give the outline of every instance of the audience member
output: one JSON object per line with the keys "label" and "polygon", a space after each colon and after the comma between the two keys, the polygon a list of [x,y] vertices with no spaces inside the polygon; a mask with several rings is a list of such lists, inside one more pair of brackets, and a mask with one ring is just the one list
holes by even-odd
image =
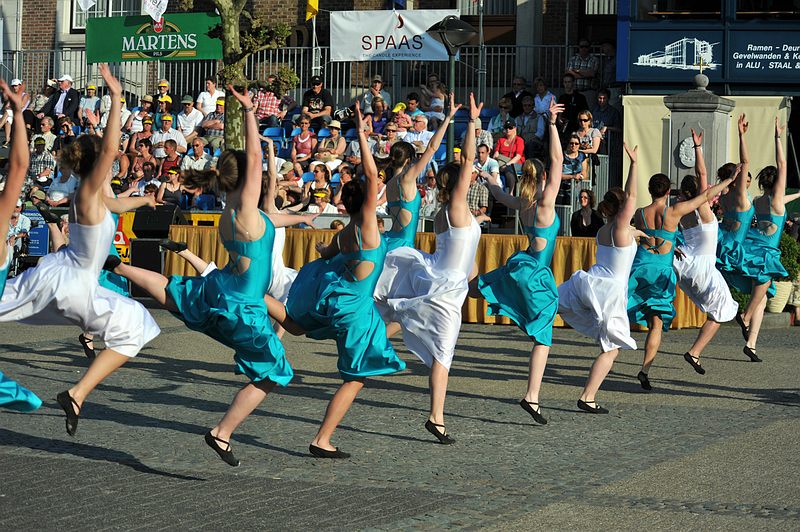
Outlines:
{"label": "audience member", "polygon": [[[109,110],[105,111],[102,115],[99,123],[95,129],[97,135],[102,136],[107,124],[111,110],[109,107]],[[121,100],[122,105],[120,109],[121,121],[122,124],[125,124],[129,118],[131,114],[125,105],[126,101],[124,97],[122,97]],[[127,136],[124,137],[127,139]]]}
{"label": "audience member", "polygon": [[72,88],[73,82],[72,76],[64,75],[58,78],[58,91],[52,94],[36,116],[40,119],[48,116],[54,120],[64,116],[68,116],[74,121],[78,121],[78,109],[80,102],[80,96],[76,89]]}
{"label": "audience member", "polygon": [[177,145],[177,153],[186,153],[187,149],[187,144],[183,135],[177,130],[172,127],[173,117],[170,115],[163,115],[161,128],[153,133],[151,139],[154,149],[154,156],[160,160],[166,158],[165,145],[166,141],[171,140],[175,141]]}
{"label": "audience member", "polygon": [[578,113],[578,122],[579,126],[575,133],[581,143],[580,151],[586,155],[596,154],[600,146],[602,136],[600,131],[596,128],[592,127],[592,115],[588,110],[584,110]]}
{"label": "audience member", "polygon": [[488,144],[482,143],[478,145],[477,154],[476,166],[480,168],[479,176],[485,180],[492,178],[500,180],[500,167],[498,161],[490,157],[491,148]]}
{"label": "audience member", "polygon": [[374,98],[381,98],[384,103],[384,108],[387,109],[391,107],[391,97],[389,93],[383,89],[383,84],[382,77],[376,74],[372,78],[370,88],[358,98],[362,112],[365,115],[373,113],[372,104]]}
{"label": "audience member", "polygon": [[413,118],[413,128],[407,132],[401,137],[403,141],[407,142],[413,145],[417,153],[422,153],[425,149],[434,135],[434,132],[427,130],[428,118],[424,115],[418,115]]}
{"label": "audience member", "polygon": [[153,119],[148,117],[144,119],[141,123],[143,130],[133,134],[129,139],[127,153],[132,160],[140,155],[140,150],[139,148],[141,141],[146,140],[150,143],[149,148],[152,153]]}
{"label": "audience member", "polygon": [[205,78],[205,90],[198,95],[196,105],[197,109],[205,115],[207,115],[214,112],[217,100],[226,98],[223,90],[217,89],[215,79],[211,77]]}
{"label": "audience member", "polygon": [[46,140],[42,136],[38,136],[33,139],[33,151],[31,155],[27,176],[29,181],[34,185],[40,187],[47,187],[53,178],[56,165],[56,161],[52,155],[46,148]]}
{"label": "audience member", "polygon": [[[594,89],[595,76],[597,75],[599,68],[599,62],[597,58],[590,53],[590,42],[586,39],[580,39],[578,46],[578,52],[568,61],[567,72],[573,75],[575,79],[575,87],[579,92],[586,93]],[[593,99],[593,95],[587,95],[587,99]]]}
{"label": "audience member", "polygon": [[[151,140],[148,138],[144,138],[136,142],[135,155],[132,159],[132,163],[130,167],[129,175],[138,176],[143,175],[143,168],[146,163],[152,164],[154,168],[159,163],[153,154],[153,149]],[[130,157],[131,153],[129,150],[128,154]]]}
{"label": "audience member", "polygon": [[495,142],[502,136],[504,135],[504,124],[510,120],[512,121],[515,119],[511,116],[512,106],[512,100],[504,95],[498,102],[498,107],[499,113],[491,118],[489,122],[488,129],[491,134]]}
{"label": "audience member", "polygon": [[[398,102],[392,110],[392,116],[391,120],[397,125],[400,132],[403,133],[413,128],[413,117],[407,113],[407,105],[403,102]],[[414,116],[424,116],[424,114],[420,111]]]}
{"label": "audience member", "polygon": [[622,124],[622,117],[620,112],[616,108],[609,104],[610,98],[610,90],[603,88],[597,92],[597,104],[591,111],[594,127],[598,129],[603,137],[604,141],[601,145],[600,149],[600,153],[617,155],[620,154],[621,142],[623,129]]}
{"label": "audience member", "polygon": [[45,143],[45,150],[49,152],[52,151],[57,136],[52,131],[54,125],[54,121],[51,117],[47,116],[42,118],[39,124],[40,132],[39,134],[33,136],[30,146],[33,151],[34,145],[34,141],[38,138],[44,139]]}
{"label": "audience member", "polygon": [[183,135],[187,143],[190,143],[194,138],[198,136],[198,130],[201,123],[204,119],[204,114],[194,108],[194,101],[190,95],[185,95],[181,101],[183,108],[181,112],[177,114],[177,128]]}
{"label": "audience member", "polygon": [[445,119],[444,111],[445,101],[447,97],[446,88],[441,82],[434,82],[430,88],[431,94],[430,104],[424,109],[424,113],[428,120],[428,125],[429,129],[434,130],[438,129],[439,124]]}
{"label": "audience member", "polygon": [[301,176],[309,166],[316,148],[317,140],[314,133],[310,131],[310,127],[311,121],[307,115],[303,115],[298,122],[300,132],[292,138],[292,148],[290,153],[290,157],[293,164],[296,176]]}
{"label": "audience member", "polygon": [[131,110],[131,114],[124,127],[130,134],[138,133],[144,129],[143,122],[146,119],[150,119],[151,125],[153,122],[153,100],[151,95],[145,95],[140,99],[139,106]]}
{"label": "audience member", "polygon": [[51,207],[68,206],[70,201],[70,197],[77,189],[79,182],[78,178],[71,171],[62,171],[61,175],[52,181],[47,191],[47,196],[46,203]]}
{"label": "audience member", "polygon": [[86,95],[80,99],[77,113],[78,117],[78,122],[81,126],[85,126],[88,121],[96,125],[99,123],[100,117],[100,99],[97,95],[97,87],[94,85],[88,85],[86,88]]}
{"label": "audience member", "polygon": [[180,174],[177,168],[171,168],[165,175],[166,179],[161,184],[156,197],[156,201],[163,204],[180,206],[181,204],[183,193],[183,187],[180,181]]}
{"label": "audience member", "polygon": [[303,93],[302,100],[301,116],[307,116],[314,131],[318,131],[323,128],[331,121],[334,103],[333,95],[327,89],[323,88],[323,82],[321,77],[316,75],[311,77],[311,88]]}
{"label": "audience member", "polygon": [[420,114],[424,114],[422,110],[419,107],[419,102],[420,98],[419,94],[415,92],[410,92],[407,96],[404,109],[405,109],[405,114],[412,118]]}
{"label": "audience member", "polygon": [[517,169],[521,167],[525,160],[524,149],[524,141],[516,133],[516,123],[510,119],[504,126],[504,136],[498,139],[493,157],[497,161],[500,166],[500,171],[504,177],[506,190],[513,195],[516,182]]}
{"label": "audience member", "polygon": [[521,76],[515,76],[512,81],[512,90],[504,95],[503,98],[508,99],[511,103],[512,108],[510,112],[512,118],[515,118],[523,112],[522,101],[525,97],[533,97],[533,95],[526,89],[527,83],[526,79]]}
{"label": "audience member", "polygon": [[[157,110],[154,115],[154,121],[156,129],[160,129],[161,125],[162,117],[165,115],[170,115],[174,117],[172,110],[173,104],[172,106],[173,101],[170,95],[163,95],[158,99],[157,104]],[[173,121],[172,127],[177,129]]]}
{"label": "audience member", "polygon": [[225,98],[219,98],[216,102],[216,106],[214,111],[206,115],[200,126],[203,130],[205,143],[213,150],[221,149],[224,143]]}
{"label": "audience member", "polygon": [[616,48],[614,43],[610,41],[604,41],[601,45],[601,52],[603,55],[602,71],[600,81],[600,87],[606,89],[617,85],[616,78]]}
{"label": "audience member", "polygon": [[205,152],[205,143],[203,137],[196,137],[191,144],[191,148],[183,158],[180,166],[181,170],[207,170],[212,167],[212,156]]}
{"label": "audience member", "polygon": [[561,205],[572,205],[572,181],[583,181],[588,179],[588,156],[580,150],[581,140],[576,134],[572,134],[569,138],[565,149],[563,153],[562,174],[561,186],[557,200],[557,203]]}
{"label": "audience member", "polygon": [[167,175],[170,170],[179,169],[181,162],[181,157],[177,151],[177,142],[173,139],[166,139],[163,148],[166,156],[160,161],[159,175],[162,179]]}
{"label": "audience member", "polygon": [[596,237],[599,229],[603,227],[604,223],[603,219],[594,208],[595,206],[595,196],[593,191],[589,189],[581,189],[579,196],[579,201],[580,209],[573,213],[570,224],[571,228],[571,236],[578,237]]}
{"label": "audience member", "polygon": [[436,182],[436,171],[432,168],[428,168],[425,174],[425,181],[423,185],[420,185],[420,194],[422,198],[420,211],[420,215],[426,217],[431,217],[435,215],[439,207],[438,194],[438,190]]}
{"label": "audience member", "polygon": [[389,114],[381,97],[372,99],[372,106],[373,112],[367,116],[367,120],[366,124],[369,129],[369,135],[374,138],[380,138],[383,134],[383,130],[389,119]]}
{"label": "audience member", "polygon": [[397,124],[393,122],[389,122],[384,128],[385,136],[378,139],[376,143],[373,146],[373,153],[376,158],[383,159],[389,157],[391,147],[400,140],[398,133],[398,128]]}
{"label": "audience member", "polygon": [[558,99],[558,103],[564,105],[565,108],[558,118],[559,126],[562,133],[566,132],[571,133],[578,129],[577,117],[579,112],[588,108],[588,104],[586,98],[580,93],[575,90],[575,79],[574,75],[570,73],[566,73],[562,79],[564,90],[563,94]]}
{"label": "audience member", "polygon": [[161,101],[162,98],[167,97],[169,98],[169,102],[171,103],[175,101],[175,97],[170,93],[170,85],[169,81],[165,79],[161,79],[158,83],[157,88],[157,92],[153,96],[153,101]]}
{"label": "audience member", "polygon": [[545,128],[547,117],[551,103],[556,99],[554,95],[549,89],[545,81],[542,77],[537,77],[534,82],[534,88],[536,93],[534,96],[534,110],[538,117],[535,136],[539,139],[544,142],[546,138],[545,133]]}
{"label": "audience member", "polygon": [[330,133],[330,137],[319,139],[316,147],[316,151],[314,156],[315,160],[320,161],[325,163],[332,172],[342,163],[347,145],[347,142],[341,134],[341,123],[337,120],[332,120],[328,126]]}
{"label": "audience member", "polygon": [[68,117],[62,117],[59,121],[59,128],[57,137],[53,145],[53,151],[57,157],[59,157],[63,148],[72,143],[76,138],[75,132],[73,128],[73,123]]}
{"label": "audience member", "polygon": [[338,210],[331,202],[330,190],[318,190],[312,193],[313,203],[308,206],[307,211],[309,213],[332,214],[338,214]]}
{"label": "audience member", "polygon": [[473,166],[470,184],[467,194],[467,202],[471,213],[476,218],[487,215],[489,203],[489,191],[484,185],[478,182],[478,175],[481,170],[478,166]]}
{"label": "audience member", "polygon": [[280,101],[274,90],[273,86],[269,85],[265,82],[259,80],[258,85],[258,89],[252,101],[254,108],[255,117],[263,127],[279,127],[281,121],[287,112],[280,109]]}

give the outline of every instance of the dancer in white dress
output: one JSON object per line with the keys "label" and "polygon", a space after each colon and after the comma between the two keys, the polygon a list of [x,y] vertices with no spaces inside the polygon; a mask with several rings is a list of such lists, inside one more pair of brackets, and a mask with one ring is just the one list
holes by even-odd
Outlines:
{"label": "dancer in white dress", "polygon": [[638,348],[630,333],[630,325],[627,313],[628,293],[628,279],[637,247],[635,237],[638,232],[629,225],[635,211],[637,191],[637,146],[630,150],[625,144],[625,150],[630,159],[630,167],[625,189],[613,188],[608,191],[598,207],[599,212],[609,221],[598,231],[597,242],[596,263],[587,271],[579,270],[558,287],[559,314],[573,329],[599,341],[602,351],[593,364],[583,392],[577,403],[578,408],[591,413],[604,414],[609,411],[595,402],[595,395],[611,368],[621,348],[634,350]]}
{"label": "dancer in white dress", "polygon": [[[684,358],[700,375],[705,374],[705,370],[701,365],[699,359],[703,351],[719,330],[720,324],[735,319],[739,306],[733,299],[728,286],[720,271],[716,267],[719,224],[707,201],[697,209],[682,218],[680,224],[682,231],[684,242],[677,247],[673,264],[678,280],[678,285],[701,310],[707,313],[707,319],[690,349],[684,354]],[[708,188],[707,173],[702,151],[703,132],[697,133],[691,129],[694,144],[696,177],[687,174],[682,181],[680,187],[682,199],[691,199]]]}
{"label": "dancer in white dress", "polygon": [[406,346],[431,369],[429,383],[431,394],[430,413],[424,427],[444,445],[456,442],[444,428],[444,406],[448,377],[461,325],[461,309],[468,292],[468,281],[477,274],[475,257],[481,234],[480,227],[468,208],[467,197],[476,149],[475,128],[471,126],[479,116],[483,103],[476,105],[474,96],[470,93],[470,119],[461,153],[461,164],[451,163],[440,169],[437,175],[437,186],[442,207],[435,217],[436,251],[431,255],[407,246],[398,247],[387,254],[383,271],[375,290],[376,304],[385,322],[400,324]]}
{"label": "dancer in white dress", "polygon": [[36,268],[30,269],[8,283],[0,304],[0,321],[21,321],[34,324],[73,324],[101,338],[107,346],[94,360],[85,374],[75,386],[58,394],[57,401],[66,413],[66,427],[68,434],[75,435],[82,406],[89,393],[105,378],[140,351],[143,345],[157,336],[160,331],[154,320],[141,304],[100,286],[98,277],[108,253],[114,233],[113,219],[105,203],[104,185],[118,150],[121,135],[120,112],[122,92],[120,83],[104,63],[99,68],[111,96],[112,104],[105,136],[101,139],[84,135],[79,137],[63,151],[62,158],[83,177],[70,210],[71,243],[66,248],[43,257]]}

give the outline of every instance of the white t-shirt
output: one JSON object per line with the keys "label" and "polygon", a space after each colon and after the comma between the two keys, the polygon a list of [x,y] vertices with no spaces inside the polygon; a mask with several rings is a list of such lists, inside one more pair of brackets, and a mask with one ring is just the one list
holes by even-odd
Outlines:
{"label": "white t-shirt", "polygon": [[218,89],[211,95],[208,91],[201,92],[196,101],[197,109],[201,110],[204,116],[215,111],[216,107],[216,99],[225,97],[225,92]]}
{"label": "white t-shirt", "polygon": [[[176,129],[171,128],[166,132],[160,130],[153,133],[150,139],[154,147],[158,143],[164,142],[170,139],[175,140],[178,146],[186,148],[187,144],[183,134]],[[162,147],[160,148],[154,148],[153,155],[157,158],[166,158],[166,153]]]}
{"label": "white t-shirt", "polygon": [[53,181],[50,186],[47,193],[49,198],[54,201],[59,201],[73,193],[74,193],[78,186],[78,178],[74,175],[70,175],[66,182],[61,182],[60,178]]}
{"label": "white t-shirt", "polygon": [[192,111],[188,115],[184,112],[177,113],[177,121],[178,129],[182,132],[184,136],[187,136],[194,132],[201,122],[203,121],[204,117],[203,113],[192,107]]}
{"label": "white t-shirt", "polygon": [[313,204],[309,205],[307,209],[308,214],[309,213],[334,214],[338,214],[338,210],[333,204],[329,202],[320,213],[319,205]]}

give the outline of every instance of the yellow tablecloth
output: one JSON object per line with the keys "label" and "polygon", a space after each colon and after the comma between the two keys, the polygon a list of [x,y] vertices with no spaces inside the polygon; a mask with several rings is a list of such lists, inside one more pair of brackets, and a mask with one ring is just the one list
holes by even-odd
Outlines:
{"label": "yellow tablecloth", "polygon": [[[558,237],[551,267],[557,283],[561,283],[579,269],[588,269],[595,261],[596,243],[594,239],[575,237]],[[207,261],[212,260],[221,267],[228,261],[228,255],[219,241],[216,227],[184,225],[170,226],[170,239],[187,242],[189,249]],[[500,266],[515,252],[528,246],[526,236],[504,235],[483,235],[479,244],[476,259],[480,273],[484,273]],[[317,242],[330,240],[335,233],[331,230],[287,229],[286,244],[284,250],[284,261],[287,266],[297,269],[318,257],[314,247]],[[707,317],[689,299],[679,288],[675,302],[676,314],[672,328],[701,327]],[[507,318],[486,315],[487,306],[485,300],[468,298],[462,310],[463,321],[469,323],[513,323]],[[168,253],[165,262],[165,275],[195,275],[196,273],[187,262],[172,253]],[[416,243],[420,250],[431,253],[435,248],[435,235],[431,233],[418,233]],[[557,316],[555,326],[563,326],[564,322]]]}

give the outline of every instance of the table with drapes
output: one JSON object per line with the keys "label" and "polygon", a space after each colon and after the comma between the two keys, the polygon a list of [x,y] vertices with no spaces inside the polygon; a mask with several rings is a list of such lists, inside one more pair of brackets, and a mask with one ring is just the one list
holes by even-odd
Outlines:
{"label": "table with drapes", "polygon": [[[561,283],[577,270],[589,268],[595,262],[596,242],[593,238],[570,237],[558,237],[551,267],[557,283]],[[228,256],[218,237],[218,229],[214,227],[183,225],[170,226],[170,238],[177,241],[185,241],[191,250],[206,261],[212,260],[221,267],[227,262]],[[314,247],[318,241],[329,241],[336,232],[329,230],[290,229],[286,231],[286,244],[284,250],[284,261],[287,266],[298,269],[319,256]],[[479,244],[476,260],[480,273],[485,273],[503,264],[512,254],[528,245],[527,237],[519,235],[483,235]],[[696,307],[679,288],[675,300],[676,314],[672,328],[700,327],[706,320],[705,314]],[[485,300],[467,298],[462,311],[462,320],[467,323],[513,323],[507,318],[486,315],[487,306]],[[168,253],[165,262],[165,275],[197,275],[187,262],[172,253]],[[435,250],[435,233],[417,233],[416,247],[423,251],[431,253]],[[564,322],[557,316],[555,326],[564,326]]]}

